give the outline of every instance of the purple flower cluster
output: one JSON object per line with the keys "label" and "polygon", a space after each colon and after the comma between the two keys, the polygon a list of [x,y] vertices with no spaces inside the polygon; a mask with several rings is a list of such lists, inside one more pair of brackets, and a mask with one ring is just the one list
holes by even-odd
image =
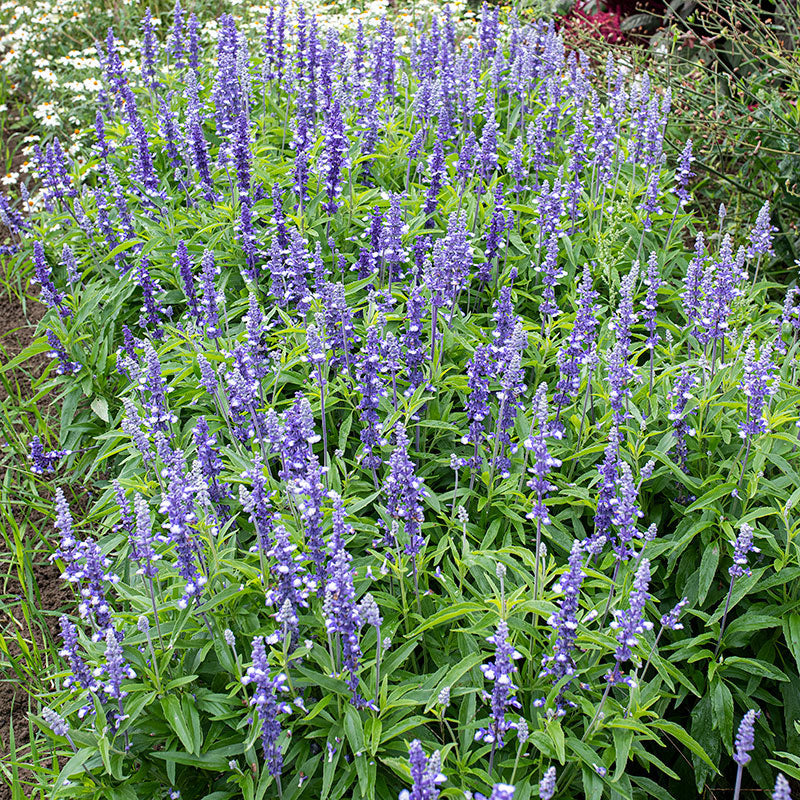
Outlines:
{"label": "purple flower cluster", "polygon": [[688,401],[694,396],[690,392],[697,384],[697,378],[690,372],[688,367],[684,366],[668,395],[673,399],[673,405],[667,417],[672,421],[674,434],[676,439],[675,450],[681,469],[685,472],[688,468],[688,456],[687,437],[695,436],[696,430],[688,424],[688,417],[694,414],[694,410],[687,410]]}
{"label": "purple flower cluster", "polygon": [[771,360],[771,343],[765,343],[762,347],[760,357],[756,360],[755,353],[755,342],[750,342],[744,357],[743,377],[740,386],[747,400],[746,418],[739,426],[740,434],[742,438],[754,436],[767,431],[767,422],[764,416],[764,409],[767,399],[775,388],[771,383],[773,372],[775,368]]}
{"label": "purple flower cluster", "polygon": [[409,745],[409,764],[412,782],[412,790],[402,790],[399,794],[399,800],[437,800],[440,793],[438,786],[447,779],[441,772],[441,760],[437,750],[430,758],[426,756],[419,740],[415,739]]}
{"label": "purple flower cluster", "polygon": [[503,748],[505,734],[516,725],[507,719],[507,712],[511,709],[517,709],[522,706],[515,697],[516,686],[513,681],[513,673],[518,670],[513,661],[522,658],[522,654],[515,650],[508,640],[508,623],[504,620],[499,620],[494,636],[486,639],[495,646],[495,660],[480,667],[485,679],[493,684],[491,694],[484,691],[484,699],[490,702],[490,722],[488,727],[479,729],[475,735],[475,741],[483,741],[497,748]]}
{"label": "purple flower cluster", "polygon": [[45,451],[39,436],[37,434],[31,441],[31,449],[29,457],[31,464],[31,472],[40,475],[54,471],[60,460],[64,457],[71,454],[73,452],[67,449],[52,451]]}
{"label": "purple flower cluster", "polygon": [[283,764],[283,756],[279,743],[281,728],[278,714],[287,714],[291,712],[291,706],[281,699],[282,694],[289,691],[286,674],[280,672],[271,677],[263,636],[256,636],[252,643],[252,664],[241,679],[243,685],[255,684],[255,694],[249,704],[256,708],[261,724],[261,734],[262,748],[269,772],[276,780],[280,780]]}
{"label": "purple flower cluster", "polygon": [[[583,564],[583,548],[581,542],[575,539],[569,557],[569,567],[567,572],[563,574],[553,590],[564,595],[559,602],[559,610],[548,618],[548,625],[556,632],[552,655],[543,656],[541,675],[552,675],[554,683],[566,676],[572,676],[575,671],[573,653],[577,636],[580,589],[585,575]],[[569,681],[561,689],[556,700],[556,710],[559,715],[566,713],[566,707],[571,704],[563,697]]]}
{"label": "purple flower cluster", "polygon": [[533,453],[533,466],[528,470],[533,477],[527,482],[528,487],[535,493],[535,504],[533,508],[526,516],[530,519],[536,519],[545,525],[551,523],[544,501],[550,491],[556,488],[547,478],[554,468],[560,466],[561,461],[553,457],[550,453],[545,440],[549,432],[548,421],[547,386],[543,383],[538,388],[533,401],[535,431],[524,442],[524,446]]}
{"label": "purple flower cluster", "polygon": [[650,560],[642,557],[636,572],[629,598],[629,608],[624,610],[614,610],[614,619],[610,624],[611,629],[616,631],[618,646],[615,652],[616,663],[613,670],[607,674],[606,679],[611,683],[625,683],[632,684],[632,678],[623,676],[620,669],[621,665],[632,658],[632,648],[638,644],[638,637],[646,631],[653,629],[653,623],[647,620],[644,615],[646,602],[649,597],[648,588],[650,581]]}
{"label": "purple flower cluster", "polygon": [[759,548],[753,545],[753,536],[754,532],[752,527],[746,523],[742,523],[734,545],[733,563],[729,569],[729,573],[732,579],[751,574],[751,570],[748,564],[747,558],[748,554],[752,552],[756,553],[761,552]]}

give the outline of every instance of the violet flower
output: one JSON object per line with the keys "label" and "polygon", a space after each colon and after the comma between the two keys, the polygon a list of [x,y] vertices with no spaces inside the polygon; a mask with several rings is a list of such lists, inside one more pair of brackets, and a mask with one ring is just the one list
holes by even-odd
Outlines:
{"label": "violet flower", "polygon": [[349,166],[346,158],[349,146],[349,141],[345,132],[340,99],[336,96],[332,107],[328,112],[325,119],[323,159],[320,167],[323,178],[327,200],[322,206],[326,213],[332,216],[336,213],[339,206],[338,198],[341,190],[341,170]]}
{"label": "violet flower", "polygon": [[476,349],[471,360],[467,363],[467,383],[470,392],[467,401],[466,411],[468,423],[468,433],[461,437],[462,444],[470,444],[474,447],[471,456],[463,461],[463,466],[468,466],[472,473],[470,487],[474,486],[474,477],[481,467],[483,460],[481,449],[486,439],[486,426],[485,421],[491,414],[489,384],[494,371],[490,345],[480,345]]}
{"label": "violet flower", "polygon": [[779,229],[771,224],[770,215],[769,201],[766,200],[759,212],[755,225],[750,233],[748,255],[752,257],[756,256],[760,257],[766,254],[774,255],[774,251],[772,246],[773,234]]}
{"label": "violet flower", "polygon": [[[89,668],[78,651],[78,631],[76,626],[63,614],[59,619],[61,634],[63,644],[58,654],[67,661],[71,674],[65,678],[64,684],[72,693],[80,688],[94,690],[98,688]],[[83,718],[89,710],[89,706],[78,712],[79,717]],[[105,697],[104,692],[101,696],[101,701]]]}
{"label": "violet flower", "polygon": [[776,779],[772,800],[791,800],[791,794],[790,785],[788,781],[782,773],[778,773]]}
{"label": "violet flower", "polygon": [[539,794],[540,800],[552,800],[555,793],[556,781],[556,768],[552,766],[548,768],[539,784]]}
{"label": "violet flower", "polygon": [[44,303],[50,307],[55,308],[62,319],[71,316],[72,312],[64,303],[65,298],[55,286],[52,280],[52,270],[46,259],[42,242],[35,241],[33,247],[33,260],[35,276],[34,280],[41,285],[41,297]]}
{"label": "violet flower", "polygon": [[300,564],[301,556],[294,554],[298,547],[290,541],[288,533],[284,525],[278,524],[272,528],[272,546],[267,554],[272,560],[271,570],[275,577],[275,581],[265,593],[265,602],[267,606],[273,606],[282,613],[287,603],[292,611],[288,625],[290,636],[289,649],[295,649],[299,636],[297,614],[300,608],[308,607],[307,599],[310,592],[316,588],[316,584],[307,574]]}
{"label": "violet flower", "polygon": [[381,331],[377,325],[372,325],[367,328],[366,342],[357,368],[358,390],[361,396],[358,406],[363,427],[360,433],[363,449],[359,457],[365,468],[371,470],[377,487],[377,477],[375,472],[382,463],[382,458],[376,451],[382,440],[382,427],[378,411],[381,397],[386,394],[384,383],[380,376],[381,351],[380,344]]}
{"label": "violet flower", "polygon": [[733,800],[739,800],[744,767],[751,761],[750,752],[755,748],[755,733],[754,728],[756,719],[760,716],[760,711],[752,709],[746,712],[741,721],[734,741],[735,751],[732,758],[738,764]]}
{"label": "violet flower", "polygon": [[159,510],[167,519],[161,525],[166,530],[165,540],[174,544],[178,574],[185,580],[184,593],[177,603],[179,609],[187,608],[191,600],[198,599],[208,578],[201,571],[199,566],[202,562],[199,545],[192,531],[192,527],[197,521],[191,489],[182,456],[180,453],[178,463],[168,467],[168,481]]}
{"label": "violet flower", "polygon": [[[548,619],[548,625],[556,632],[552,655],[543,656],[540,676],[551,675],[555,684],[566,676],[572,676],[576,670],[573,655],[577,634],[580,589],[586,573],[583,567],[583,547],[580,541],[575,539],[569,558],[569,568],[553,587],[553,592],[565,594],[559,602],[559,610]],[[567,681],[560,690],[555,702],[557,716],[566,714],[566,707],[575,705],[565,699],[564,694],[571,681]]]}
{"label": "violet flower", "polygon": [[31,463],[31,472],[38,475],[54,471],[59,461],[64,457],[71,454],[73,451],[67,449],[52,451],[45,451],[40,438],[37,434],[31,441],[31,450],[29,456]]}
{"label": "violet flower", "polygon": [[438,750],[430,757],[426,756],[419,740],[415,739],[409,745],[409,764],[412,782],[411,790],[402,790],[399,794],[399,800],[437,800],[440,793],[438,786],[447,780],[441,772],[441,761]]}
{"label": "violet flower", "polygon": [[631,648],[638,644],[638,637],[648,630],[652,630],[654,624],[647,620],[644,615],[646,602],[650,596],[647,591],[650,581],[650,561],[646,558],[642,558],[637,569],[629,597],[629,608],[624,610],[613,610],[614,619],[609,626],[615,631],[618,644],[615,654],[616,663],[613,669],[607,673],[606,678],[609,684],[624,683],[633,686],[633,678],[623,676],[620,669],[621,665],[632,658],[632,652]]}
{"label": "violet flower", "polygon": [[695,429],[691,427],[687,420],[695,411],[687,411],[688,402],[693,396],[690,391],[697,385],[697,379],[685,365],[681,371],[668,395],[674,403],[668,415],[668,419],[672,421],[674,435],[676,442],[674,446],[674,451],[677,456],[679,466],[684,472],[688,472],[688,450],[686,438],[696,435]]}
{"label": "violet flower", "polygon": [[415,467],[407,452],[409,443],[404,427],[398,423],[395,429],[395,447],[389,459],[389,473],[382,488],[386,496],[387,513],[395,520],[402,521],[406,537],[405,551],[411,558],[415,590],[419,606],[418,570],[417,557],[426,543],[421,534],[421,528],[424,518],[422,499],[428,494],[423,482],[418,476]]}
{"label": "violet flower", "polygon": [[331,556],[327,571],[324,610],[326,628],[329,634],[336,634],[341,642],[342,652],[342,667],[349,672],[348,685],[352,693],[351,702],[357,707],[363,707],[366,702],[359,692],[359,669],[361,650],[359,633],[362,623],[359,608],[355,601],[354,572],[351,565],[352,557],[345,548],[344,535],[349,529],[344,520],[344,509],[340,497],[334,496],[334,533],[330,548]]}
{"label": "violet flower", "polygon": [[267,769],[279,785],[283,764],[283,756],[278,741],[281,734],[281,729],[278,714],[291,714],[291,705],[280,699],[282,694],[289,691],[287,677],[283,672],[270,677],[267,657],[263,636],[256,636],[252,642],[252,666],[248,668],[241,680],[243,685],[254,684],[256,691],[249,704],[256,708],[261,722],[261,732],[262,750],[267,763]]}
{"label": "violet flower", "polygon": [[493,684],[492,693],[483,692],[484,699],[490,702],[491,718],[488,728],[480,728],[475,735],[475,741],[483,741],[492,745],[488,770],[491,775],[495,750],[503,747],[505,735],[514,725],[506,716],[508,710],[521,708],[521,703],[513,696],[517,688],[513,681],[513,673],[517,671],[514,661],[523,657],[508,641],[508,623],[502,619],[498,622],[495,634],[486,640],[495,645],[495,660],[480,667],[485,679]]}
{"label": "violet flower", "polygon": [[193,267],[186,244],[183,239],[179,239],[174,256],[174,264],[180,276],[183,286],[189,312],[192,317],[197,321],[201,319],[193,272]]}
{"label": "violet flower", "polygon": [[77,374],[82,368],[81,364],[75,361],[71,361],[69,356],[60,339],[53,331],[48,329],[46,335],[51,349],[48,354],[53,359],[58,361],[55,371],[59,375]]}

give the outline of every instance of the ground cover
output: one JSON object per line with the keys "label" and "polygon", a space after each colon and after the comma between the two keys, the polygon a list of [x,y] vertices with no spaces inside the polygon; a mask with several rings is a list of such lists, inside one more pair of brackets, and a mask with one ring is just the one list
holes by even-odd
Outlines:
{"label": "ground cover", "polygon": [[567,48],[550,23],[500,25],[489,8],[472,38],[447,17],[423,20],[404,50],[386,19],[348,43],[306,14],[276,7],[256,45],[222,17],[214,65],[204,61],[183,26],[158,50],[146,31],[140,68],[126,69],[113,33],[100,53],[105,99],[86,160],[70,160],[55,140],[41,151],[42,209],[21,217],[9,205],[13,275],[37,280],[47,310],[38,340],[2,368],[6,376],[36,354],[54,356],[37,389],[60,406],[59,425],[14,438],[31,465],[28,485],[55,510],[55,531],[42,536],[75,594],[76,608],[60,620],[60,657],[36,672],[34,720],[61,760],[17,756],[31,771],[24,784],[48,796],[393,797],[404,780],[413,796],[681,797],[689,784],[699,792],[775,786],[777,770],[796,777],[798,631],[793,584],[797,577],[797,292],[764,279],[774,233],[767,206],[746,226],[699,226],[688,189],[693,170],[691,142],[674,161],[663,154],[671,97],[612,60],[601,71]]}

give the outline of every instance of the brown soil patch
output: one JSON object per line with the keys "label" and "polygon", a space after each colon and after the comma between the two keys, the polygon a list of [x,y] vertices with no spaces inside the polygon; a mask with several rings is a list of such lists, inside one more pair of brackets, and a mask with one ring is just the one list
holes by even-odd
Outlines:
{"label": "brown soil patch", "polygon": [[[46,613],[28,625],[22,608],[27,601],[18,578],[18,565],[15,556],[7,551],[4,540],[0,539],[0,598],[4,611],[0,613],[0,633],[8,643],[12,657],[24,657],[16,641],[18,635],[39,651],[48,649],[45,640],[57,641],[58,623],[57,611],[74,605],[70,591],[60,578],[58,569],[47,561],[47,552],[32,553],[33,585],[28,589],[34,593],[37,610]],[[22,682],[13,669],[0,669],[0,757],[8,755],[10,747],[10,731],[13,730],[15,748],[24,754],[30,735],[28,716],[30,710],[38,711],[38,704],[30,700],[27,683]],[[25,350],[36,337],[35,328],[44,313],[44,307],[36,301],[28,301],[23,305],[19,298],[7,295],[0,297],[0,362],[6,363]],[[41,375],[49,360],[45,353],[31,358],[22,368],[12,371],[8,377],[12,388],[12,397],[0,383],[0,400],[7,409],[13,404],[18,390],[22,398],[32,397],[31,382]],[[28,504],[21,502],[10,509],[24,538],[33,530],[49,531],[53,525],[46,516]],[[12,452],[0,464],[0,471],[12,470],[12,486],[16,481],[17,457]],[[10,787],[0,784],[0,800],[10,800],[12,796]],[[38,410],[47,417],[52,410],[46,398]],[[21,770],[19,777],[24,786],[32,777]]]}

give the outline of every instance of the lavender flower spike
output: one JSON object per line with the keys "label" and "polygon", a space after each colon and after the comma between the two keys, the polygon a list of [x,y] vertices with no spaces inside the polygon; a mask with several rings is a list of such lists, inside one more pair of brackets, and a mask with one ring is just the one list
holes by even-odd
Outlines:
{"label": "lavender flower spike", "polygon": [[790,784],[782,773],[778,773],[776,780],[774,791],[772,795],[772,800],[791,800]]}
{"label": "lavender flower spike", "polygon": [[[541,675],[552,675],[555,683],[564,677],[573,675],[575,670],[572,654],[577,636],[577,618],[580,590],[585,574],[583,567],[583,548],[581,542],[575,539],[569,559],[569,569],[552,589],[557,592],[563,592],[564,596],[559,603],[559,610],[549,618],[548,625],[554,629],[556,634],[552,655],[545,656],[542,660],[542,668]],[[556,713],[560,716],[566,713],[566,706],[571,705],[564,697],[564,692],[568,686],[568,681],[561,689],[555,701]]]}
{"label": "lavender flower spike", "polygon": [[555,792],[556,778],[556,768],[551,765],[545,773],[539,785],[539,794],[540,800],[552,800]]}
{"label": "lavender flower spike", "polygon": [[725,627],[734,585],[737,579],[742,576],[752,574],[746,556],[751,552],[760,552],[759,548],[753,545],[753,528],[746,523],[742,523],[734,546],[733,563],[729,569],[730,578],[729,589],[723,614],[720,625],[720,632],[714,653],[715,659],[719,650]]}
{"label": "lavender flower spike", "polygon": [[48,726],[56,736],[65,737],[68,735],[69,730],[69,726],[61,715],[50,708],[46,707],[42,709],[41,715]]}
{"label": "lavender flower spike", "polygon": [[[512,800],[515,792],[515,786],[510,784],[498,783],[493,786],[492,794],[488,800]],[[476,795],[476,800],[485,800],[484,795]]]}
{"label": "lavender flower spike", "polygon": [[750,762],[751,758],[749,754],[755,746],[754,729],[755,720],[761,714],[756,710],[752,709],[747,711],[742,720],[738,729],[735,740],[735,746],[736,750],[733,756],[734,760],[741,766],[744,766]]}
{"label": "lavender flower spike", "polygon": [[279,700],[281,693],[288,692],[287,676],[282,673],[270,678],[268,661],[264,644],[264,637],[258,636],[253,639],[252,666],[248,668],[241,680],[244,685],[255,683],[256,693],[249,704],[256,707],[262,726],[262,748],[269,772],[279,784],[283,763],[283,757],[278,741],[281,731],[281,727],[277,717],[278,713],[288,713],[292,710],[288,703]]}
{"label": "lavender flower spike", "polygon": [[497,748],[503,748],[505,733],[514,726],[507,718],[507,709],[512,708],[521,708],[521,703],[513,696],[517,688],[511,676],[518,669],[514,664],[514,660],[522,658],[522,654],[515,650],[508,640],[508,623],[502,619],[498,622],[495,634],[486,640],[496,645],[495,660],[481,666],[485,679],[493,683],[492,693],[484,692],[484,698],[490,701],[491,720],[488,728],[479,729],[474,736],[476,741],[482,740],[492,745],[489,764],[489,773],[491,774],[494,755]]}
{"label": "lavender flower spike", "polygon": [[409,744],[409,764],[412,781],[412,790],[402,790],[399,795],[399,800],[437,800],[440,794],[438,786],[446,780],[445,776],[441,773],[441,759],[437,750],[430,758],[426,756],[419,740],[415,739]]}
{"label": "lavender flower spike", "polygon": [[750,753],[755,747],[755,734],[754,729],[755,721],[760,715],[760,711],[752,709],[746,712],[739,726],[735,739],[735,750],[733,758],[738,765],[733,800],[739,800],[744,766],[748,764],[751,759]]}
{"label": "lavender flower spike", "polygon": [[621,676],[620,665],[631,659],[633,654],[631,648],[637,644],[639,635],[653,628],[653,623],[646,620],[644,615],[646,602],[649,596],[648,589],[650,578],[650,561],[646,558],[642,558],[636,573],[630,595],[628,610],[614,612],[614,619],[610,625],[612,629],[617,631],[618,646],[615,652],[615,658],[617,662],[614,668],[606,677],[610,684],[619,683],[625,683],[632,685],[634,679]]}
{"label": "lavender flower spike", "polygon": [[751,570],[747,562],[747,555],[751,552],[759,553],[760,549],[752,544],[753,540],[753,530],[750,525],[743,523],[740,528],[734,547],[733,564],[729,569],[729,573],[733,579],[745,575],[751,575]]}

